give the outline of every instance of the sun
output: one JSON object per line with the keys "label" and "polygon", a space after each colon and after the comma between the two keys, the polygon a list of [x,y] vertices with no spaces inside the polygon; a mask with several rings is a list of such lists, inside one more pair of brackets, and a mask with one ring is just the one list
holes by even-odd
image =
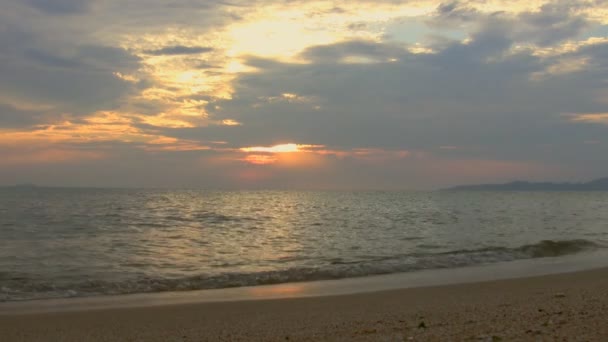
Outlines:
{"label": "sun", "polygon": [[275,145],[270,147],[266,147],[258,146],[241,148],[240,150],[244,152],[255,152],[276,153],[288,153],[299,152],[303,150],[301,149],[309,146],[307,145],[300,145],[292,143],[287,144],[283,144]]}

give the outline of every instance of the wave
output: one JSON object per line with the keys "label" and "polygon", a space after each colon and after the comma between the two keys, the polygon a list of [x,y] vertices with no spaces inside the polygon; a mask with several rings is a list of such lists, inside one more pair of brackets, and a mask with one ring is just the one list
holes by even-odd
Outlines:
{"label": "wave", "polygon": [[539,243],[530,245],[525,245],[519,248],[523,252],[529,254],[532,258],[547,257],[553,257],[579,253],[588,250],[600,248],[605,246],[588,240],[580,239],[575,240],[566,240],[560,241],[544,240]]}
{"label": "wave", "polygon": [[211,212],[199,212],[184,216],[168,215],[161,218],[168,221],[181,222],[187,222],[210,223],[216,223],[214,224],[229,222],[236,222],[257,221],[257,218],[237,216],[227,215]]}
{"label": "wave", "polygon": [[515,248],[499,247],[488,247],[471,250],[466,249],[440,253],[444,255],[449,254],[464,254],[485,253],[510,254],[520,257],[517,259],[530,258],[553,257],[579,253],[587,250],[591,250],[604,247],[606,246],[592,241],[581,239],[576,239],[574,240],[560,240],[556,241],[552,240],[543,240],[537,243],[524,245]]}
{"label": "wave", "polygon": [[606,247],[605,245],[587,240],[544,240],[537,243],[524,245],[512,248],[504,247],[490,247],[456,250],[438,253],[423,253],[386,256],[366,256],[358,260],[345,260],[338,258],[333,258],[319,261],[319,267],[295,267],[270,271],[243,273],[236,272],[217,274],[204,274],[180,278],[140,277],[132,279],[112,281],[104,280],[89,280],[83,281],[74,279],[60,282],[49,280],[44,280],[22,273],[0,272],[0,301],[8,301],[55,298],[174,291],[180,291],[262,285],[294,282],[335,279],[414,271],[428,269],[450,268],[513,260],[563,256]]}

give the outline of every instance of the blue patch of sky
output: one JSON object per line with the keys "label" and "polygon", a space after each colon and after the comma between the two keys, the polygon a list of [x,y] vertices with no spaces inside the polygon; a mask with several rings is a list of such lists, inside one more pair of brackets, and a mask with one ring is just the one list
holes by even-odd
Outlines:
{"label": "blue patch of sky", "polygon": [[389,39],[393,41],[403,42],[408,44],[423,43],[431,36],[440,36],[452,40],[464,40],[468,36],[466,30],[455,28],[441,28],[429,26],[425,21],[427,18],[420,17],[416,18],[400,19],[389,24],[385,29],[385,36]]}
{"label": "blue patch of sky", "polygon": [[598,25],[594,27],[593,27],[585,32],[582,36],[583,39],[585,39],[593,37],[608,37],[608,25]]}

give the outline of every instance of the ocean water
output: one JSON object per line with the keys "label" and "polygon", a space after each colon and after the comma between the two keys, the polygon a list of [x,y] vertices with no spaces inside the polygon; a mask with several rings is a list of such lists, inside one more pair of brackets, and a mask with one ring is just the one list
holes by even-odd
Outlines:
{"label": "ocean water", "polygon": [[430,269],[451,268],[515,260],[565,256],[608,248],[608,192],[352,192],[234,191],[24,188],[0,188],[0,301],[8,301],[218,288],[327,279],[335,279]]}

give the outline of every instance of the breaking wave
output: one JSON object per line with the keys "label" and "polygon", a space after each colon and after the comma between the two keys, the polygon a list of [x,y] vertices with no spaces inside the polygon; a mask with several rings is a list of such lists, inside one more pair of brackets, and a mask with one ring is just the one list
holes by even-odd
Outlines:
{"label": "breaking wave", "polygon": [[513,260],[563,256],[606,247],[602,244],[586,240],[546,240],[513,248],[503,247],[491,247],[457,250],[438,253],[421,253],[390,256],[367,257],[356,260],[330,259],[316,267],[297,267],[271,271],[244,273],[237,272],[217,274],[203,274],[195,276],[176,278],[168,278],[140,277],[132,279],[116,281],[96,280],[73,280],[68,282],[58,283],[47,281],[22,273],[0,272],[0,301],[10,301],[53,298],[76,297],[171,291],[180,291],[262,285],[294,282],[335,279],[414,271],[428,269],[450,268]]}

